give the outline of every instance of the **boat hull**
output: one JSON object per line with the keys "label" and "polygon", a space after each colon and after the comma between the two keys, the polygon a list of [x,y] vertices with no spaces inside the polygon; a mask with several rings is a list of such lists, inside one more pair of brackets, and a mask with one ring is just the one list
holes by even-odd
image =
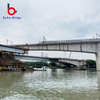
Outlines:
{"label": "boat hull", "polygon": [[46,67],[45,66],[41,68],[33,68],[34,71],[46,71]]}
{"label": "boat hull", "polygon": [[47,71],[45,70],[36,70],[32,69],[35,71]]}

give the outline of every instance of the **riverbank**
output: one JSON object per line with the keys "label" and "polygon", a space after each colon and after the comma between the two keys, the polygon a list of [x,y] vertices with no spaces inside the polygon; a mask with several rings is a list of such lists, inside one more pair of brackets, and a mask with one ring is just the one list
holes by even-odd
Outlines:
{"label": "riverbank", "polygon": [[0,72],[3,71],[21,71],[21,68],[2,68],[0,71]]}

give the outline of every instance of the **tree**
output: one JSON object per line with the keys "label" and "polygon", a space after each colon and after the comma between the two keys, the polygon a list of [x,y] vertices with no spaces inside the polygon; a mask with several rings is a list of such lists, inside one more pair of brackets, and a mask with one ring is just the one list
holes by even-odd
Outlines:
{"label": "tree", "polygon": [[42,66],[48,66],[48,63],[46,62],[39,61],[41,62],[25,62],[25,65],[28,66],[34,66],[32,67],[39,66],[37,67]]}
{"label": "tree", "polygon": [[87,59],[86,62],[86,66],[89,66],[91,68],[96,68],[96,61],[95,60]]}
{"label": "tree", "polygon": [[49,65],[52,66],[56,66],[56,63],[54,62],[50,62]]}

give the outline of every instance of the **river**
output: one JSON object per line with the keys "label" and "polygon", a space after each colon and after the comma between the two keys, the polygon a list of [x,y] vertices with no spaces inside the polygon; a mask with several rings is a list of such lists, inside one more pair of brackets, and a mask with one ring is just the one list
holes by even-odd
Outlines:
{"label": "river", "polygon": [[90,70],[81,71],[79,70],[74,70],[56,69],[47,69],[47,71],[34,71],[16,72],[0,72],[0,100],[22,100],[26,99],[27,100],[100,100],[100,71]]}

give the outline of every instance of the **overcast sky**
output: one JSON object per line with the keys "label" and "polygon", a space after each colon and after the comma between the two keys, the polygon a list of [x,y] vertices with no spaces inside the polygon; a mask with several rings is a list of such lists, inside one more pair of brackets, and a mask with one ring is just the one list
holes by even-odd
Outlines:
{"label": "overcast sky", "polygon": [[[40,41],[42,41],[43,36],[45,36],[46,40],[62,40],[73,39],[77,39],[82,38],[80,39],[88,38],[92,38],[94,37],[96,33],[100,34],[100,0],[1,0],[0,5],[0,44],[6,44],[6,41],[8,38],[9,42],[8,42],[10,45],[12,40],[13,42],[13,44],[17,44],[36,43]],[[17,11],[17,13],[13,16],[16,17],[22,17],[20,20],[16,19],[3,19],[3,16],[8,17],[6,16],[10,17],[7,12],[7,3],[9,3],[11,7],[14,7]],[[72,53],[71,58],[82,59],[86,59],[86,58],[90,59],[95,59],[95,56],[91,54]],[[47,56],[51,56],[66,57],[68,58],[69,54],[69,52],[44,52],[44,57],[47,53]],[[41,56],[41,52],[30,52],[30,55]]]}

